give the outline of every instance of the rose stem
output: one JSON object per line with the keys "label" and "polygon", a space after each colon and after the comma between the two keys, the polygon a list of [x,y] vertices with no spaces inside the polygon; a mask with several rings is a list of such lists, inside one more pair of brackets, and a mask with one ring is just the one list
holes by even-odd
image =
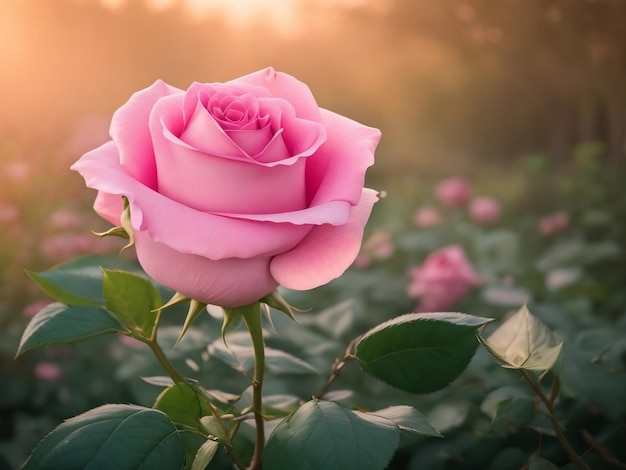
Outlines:
{"label": "rose stem", "polygon": [[[590,470],[590,468],[580,457],[570,445],[562,431],[559,423],[555,416],[553,403],[543,392],[538,384],[534,382],[526,370],[521,369],[522,376],[529,383],[533,390],[544,404],[548,411],[548,416],[551,422],[554,431],[561,446],[565,451],[571,460],[579,469],[586,470]],[[552,397],[556,399],[556,393],[554,393],[554,387],[558,387],[559,383],[557,378],[553,376],[553,390]]]}
{"label": "rose stem", "polygon": [[264,421],[262,413],[262,387],[264,378],[265,366],[265,356],[263,335],[260,306],[259,301],[246,307],[243,311],[243,317],[251,336],[255,357],[253,377],[252,383],[253,387],[253,407],[256,430],[256,439],[254,451],[252,459],[248,468],[251,470],[260,470],[262,467],[262,455],[265,444]]}

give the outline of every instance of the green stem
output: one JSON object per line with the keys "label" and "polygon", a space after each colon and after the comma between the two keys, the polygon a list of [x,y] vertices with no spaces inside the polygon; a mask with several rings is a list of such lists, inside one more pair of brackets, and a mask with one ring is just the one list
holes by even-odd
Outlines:
{"label": "green stem", "polygon": [[[521,372],[525,380],[529,383],[533,390],[547,408],[548,412],[548,416],[551,422],[554,431],[561,446],[567,454],[571,461],[581,470],[590,470],[590,468],[580,457],[571,446],[567,440],[554,413],[554,387],[551,399],[549,399],[543,392],[540,387],[530,376],[526,370],[521,369]],[[556,386],[558,388],[558,381]]]}
{"label": "green stem", "polygon": [[265,350],[261,318],[260,303],[256,302],[243,309],[243,317],[250,334],[254,351],[255,360],[252,384],[253,388],[253,408],[256,430],[256,439],[254,451],[249,470],[258,470],[262,469],[262,456],[265,444],[264,420],[262,413],[262,387],[264,378],[265,366]]}
{"label": "green stem", "polygon": [[316,396],[316,398],[321,399],[328,393],[330,387],[337,377],[348,361],[353,360],[356,358],[353,354],[354,347],[361,338],[361,335],[350,342],[344,353],[344,356],[340,359],[335,360],[332,367],[331,374],[324,385],[320,391]]}
{"label": "green stem", "polygon": [[161,316],[162,310],[160,309],[156,312],[156,316],[154,326],[150,338],[137,338],[139,339],[148,345],[163,368],[175,384],[183,382],[186,382],[184,377],[175,369],[157,342],[157,332]]}

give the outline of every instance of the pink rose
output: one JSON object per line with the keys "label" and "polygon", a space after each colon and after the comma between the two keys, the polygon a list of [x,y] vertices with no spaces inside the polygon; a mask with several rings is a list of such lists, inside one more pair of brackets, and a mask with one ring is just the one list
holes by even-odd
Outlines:
{"label": "pink rose", "polygon": [[569,216],[566,212],[560,211],[541,218],[539,222],[539,230],[542,235],[547,236],[557,233],[561,232],[566,229],[569,224]]}
{"label": "pink rose", "polygon": [[101,216],[119,226],[123,195],[129,200],[137,257],[146,272],[159,282],[195,300],[227,307],[241,306],[260,299],[280,285],[297,290],[313,289],[343,274],[359,253],[364,228],[378,193],[363,187],[366,169],[372,164],[381,132],[319,107],[307,86],[291,76],[268,68],[225,83],[192,84],[186,92],[159,81],[136,94],[113,115],[110,131],[113,140],[86,154],[71,167],[85,178],[87,186],[99,190],[94,207]]}
{"label": "pink rose", "polygon": [[436,195],[440,202],[446,206],[451,207],[461,207],[469,201],[471,194],[471,189],[469,184],[463,177],[452,177],[442,180],[437,184],[435,189]]}
{"label": "pink rose", "polygon": [[411,270],[412,281],[407,289],[408,297],[420,297],[419,311],[440,311],[448,309],[453,306],[464,297],[471,288],[480,284],[479,276],[467,260],[464,250],[460,246],[454,245],[436,251],[429,255],[421,266]]}
{"label": "pink rose", "polygon": [[413,221],[416,226],[420,228],[428,228],[433,227],[441,223],[441,217],[439,213],[435,208],[428,206],[424,206],[416,210],[413,215]]}
{"label": "pink rose", "polygon": [[492,224],[498,221],[501,215],[501,204],[496,200],[489,197],[478,197],[473,199],[469,207],[469,214],[472,220],[477,224],[486,225]]}
{"label": "pink rose", "polygon": [[60,367],[56,363],[48,362],[41,362],[36,365],[34,371],[35,376],[38,380],[48,382],[57,380],[62,376],[62,372]]}

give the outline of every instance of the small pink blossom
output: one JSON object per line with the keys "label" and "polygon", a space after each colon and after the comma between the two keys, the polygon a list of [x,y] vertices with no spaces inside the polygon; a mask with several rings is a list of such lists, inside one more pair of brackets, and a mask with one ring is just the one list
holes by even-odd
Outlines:
{"label": "small pink blossom", "polygon": [[450,177],[439,182],[436,186],[435,190],[438,200],[447,207],[461,207],[469,201],[471,194],[471,188],[468,182],[463,177]]}
{"label": "small pink blossom", "polygon": [[416,226],[420,228],[429,228],[441,224],[441,217],[439,211],[433,207],[429,206],[424,206],[417,209],[413,214],[413,221]]}
{"label": "small pink blossom", "polygon": [[84,214],[69,210],[60,210],[53,213],[48,217],[47,224],[49,228],[54,229],[58,229],[79,228],[85,225]]}
{"label": "small pink blossom", "polygon": [[45,258],[52,262],[64,261],[81,254],[86,254],[92,252],[95,245],[96,237],[92,235],[84,234],[60,234],[48,236],[42,240],[40,250]]}
{"label": "small pink blossom", "polygon": [[370,235],[362,246],[361,250],[352,265],[361,269],[367,268],[371,263],[372,259],[377,259],[381,260],[388,259],[393,253],[395,248],[390,233],[383,230],[376,230]]}
{"label": "small pink blossom", "polygon": [[18,207],[13,204],[0,204],[0,223],[8,223],[15,222],[19,217],[20,212]]}
{"label": "small pink blossom", "polygon": [[480,285],[480,278],[467,259],[463,248],[457,245],[452,245],[431,253],[420,267],[413,268],[410,273],[412,280],[407,289],[407,296],[412,297],[419,297],[420,301],[417,310],[422,312],[431,311],[440,311],[448,309],[453,306],[465,296],[471,288]]}
{"label": "small pink blossom", "polygon": [[371,257],[368,255],[364,253],[359,253],[353,263],[353,266],[358,269],[365,269],[370,266],[371,262]]}
{"label": "small pink blossom", "polygon": [[552,214],[546,216],[540,219],[539,224],[539,230],[542,235],[547,236],[561,232],[567,228],[570,221],[569,216],[565,211],[559,211]]}
{"label": "small pink blossom", "polygon": [[40,362],[35,366],[34,373],[35,377],[39,380],[47,382],[55,381],[59,379],[62,375],[62,371],[60,367],[55,363],[49,362]]}
{"label": "small pink blossom", "polygon": [[16,182],[23,182],[29,177],[30,173],[30,167],[26,162],[22,161],[18,161],[16,162],[11,162],[5,165],[4,169],[4,173],[8,180]]}
{"label": "small pink blossom", "polygon": [[22,313],[26,318],[31,318],[37,314],[41,310],[45,307],[50,304],[50,300],[39,300],[32,302],[27,305],[23,308]]}
{"label": "small pink blossom", "polygon": [[493,198],[484,196],[482,197],[477,197],[470,202],[469,211],[469,215],[474,222],[481,225],[489,225],[498,221],[501,215],[502,209],[500,203]]}
{"label": "small pink blossom", "polygon": [[131,336],[125,335],[126,334],[121,334],[117,336],[120,343],[126,346],[137,349],[141,349],[143,347],[143,343],[136,339]]}
{"label": "small pink blossom", "polygon": [[370,253],[374,258],[381,259],[388,259],[393,253],[394,247],[390,232],[382,230],[375,230],[370,236],[363,245],[364,251]]}

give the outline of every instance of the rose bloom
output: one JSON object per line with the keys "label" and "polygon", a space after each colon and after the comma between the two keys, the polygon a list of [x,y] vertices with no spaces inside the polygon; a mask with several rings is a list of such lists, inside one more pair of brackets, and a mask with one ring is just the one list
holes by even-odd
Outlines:
{"label": "rose bloom", "polygon": [[451,207],[461,207],[469,201],[471,194],[471,188],[468,182],[463,177],[451,177],[441,181],[436,185],[435,192],[439,201],[446,206]]}
{"label": "rose bloom", "polygon": [[438,211],[434,208],[430,206],[423,206],[415,211],[413,215],[413,221],[416,226],[420,228],[428,228],[433,227],[441,223],[441,217]]}
{"label": "rose bloom", "polygon": [[407,296],[412,297],[419,297],[420,302],[417,311],[430,312],[446,310],[453,306],[465,296],[471,288],[480,285],[479,276],[469,262],[462,247],[456,245],[452,245],[431,253],[420,267],[413,268],[410,273],[412,280],[407,289]]}
{"label": "rose bloom", "polygon": [[539,230],[542,235],[547,236],[557,233],[561,232],[566,229],[569,224],[569,216],[566,212],[560,211],[541,218],[539,222]]}
{"label": "rose bloom", "polygon": [[490,197],[477,197],[471,201],[469,208],[469,215],[474,222],[481,225],[487,225],[495,223],[499,220],[502,211],[500,203],[496,200]]}
{"label": "rose bloom", "polygon": [[319,107],[307,85],[291,76],[268,68],[225,83],[194,83],[185,91],[159,81],[133,95],[113,116],[110,129],[111,141],[82,156],[72,167],[84,177],[88,187],[99,190],[94,207],[98,214],[119,226],[125,196],[128,201],[138,260],[146,272],[160,283],[201,302],[228,307],[241,306],[259,300],[280,285],[297,290],[313,289],[341,275],[354,261],[360,249],[364,226],[378,197],[375,191],[364,188],[365,171],[374,161],[374,154],[381,132]]}
{"label": "rose bloom", "polygon": [[34,371],[35,376],[38,380],[47,382],[54,381],[58,380],[62,375],[62,371],[60,367],[55,363],[51,362],[41,362],[36,365]]}

